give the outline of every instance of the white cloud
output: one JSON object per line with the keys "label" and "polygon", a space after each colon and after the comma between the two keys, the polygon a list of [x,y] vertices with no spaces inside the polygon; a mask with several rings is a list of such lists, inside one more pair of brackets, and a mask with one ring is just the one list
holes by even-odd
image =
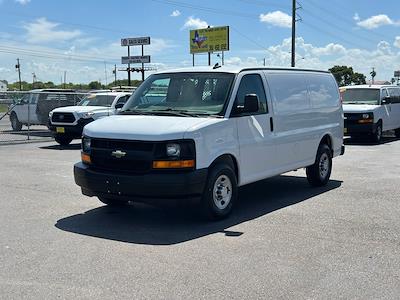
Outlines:
{"label": "white cloud", "polygon": [[34,22],[23,25],[23,27],[26,31],[26,39],[28,43],[35,43],[58,42],[67,41],[73,39],[82,35],[82,32],[79,30],[65,31],[56,29],[60,25],[49,21],[45,18],[38,18]]}
{"label": "white cloud", "polygon": [[15,2],[20,3],[18,4],[24,5],[28,4],[31,0],[15,0]]}
{"label": "white cloud", "polygon": [[171,14],[170,16],[173,17],[177,17],[181,15],[181,12],[178,10],[174,10]]}
{"label": "white cloud", "polygon": [[400,36],[396,36],[395,40],[393,45],[398,48],[400,48]]}
{"label": "white cloud", "polygon": [[291,28],[291,24],[292,20],[291,16],[283,12],[279,11],[275,11],[265,14],[260,14],[259,18],[260,22],[266,23],[274,26],[286,28]]}
{"label": "white cloud", "polygon": [[208,23],[206,21],[199,19],[201,18],[196,18],[192,16],[190,16],[186,21],[183,26],[182,29],[195,29],[206,28],[208,27]]}
{"label": "white cloud", "polygon": [[360,22],[360,17],[358,13],[356,12],[353,17],[353,20],[358,22],[359,20]]}
{"label": "white cloud", "polygon": [[387,25],[400,25],[400,22],[392,20],[391,18],[384,14],[379,14],[381,15],[376,15],[361,21],[361,20],[357,22],[357,25],[364,28],[369,29],[374,29]]}

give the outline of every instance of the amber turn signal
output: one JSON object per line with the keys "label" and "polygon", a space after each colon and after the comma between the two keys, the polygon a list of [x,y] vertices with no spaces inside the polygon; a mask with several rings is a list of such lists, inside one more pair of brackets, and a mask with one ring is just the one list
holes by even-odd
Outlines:
{"label": "amber turn signal", "polygon": [[91,158],[89,154],[82,152],[81,154],[81,158],[82,162],[87,163],[85,164],[90,164],[91,162]]}
{"label": "amber turn signal", "polygon": [[175,161],[153,161],[153,169],[168,169],[187,168],[191,168],[195,166],[195,161],[193,160],[177,160]]}
{"label": "amber turn signal", "polygon": [[373,119],[360,119],[362,120],[358,120],[358,123],[364,124],[367,123],[373,123]]}

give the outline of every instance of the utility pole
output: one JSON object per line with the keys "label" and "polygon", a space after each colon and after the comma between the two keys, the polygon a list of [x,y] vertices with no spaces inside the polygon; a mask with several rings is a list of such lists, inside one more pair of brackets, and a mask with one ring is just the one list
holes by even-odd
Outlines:
{"label": "utility pole", "polygon": [[[211,66],[211,54],[212,53],[208,52],[208,65]],[[210,26],[206,27],[209,28],[210,28]]]}
{"label": "utility pole", "polygon": [[117,72],[116,65],[115,63],[113,72],[114,76],[114,85],[117,86]]}
{"label": "utility pole", "polygon": [[63,87],[65,90],[66,86],[66,75],[67,71],[64,71],[64,80]]}
{"label": "utility pole", "polygon": [[107,79],[107,71],[106,67],[107,69],[106,63],[104,60],[104,64],[105,78],[105,85],[107,85],[108,84]]}
{"label": "utility pole", "polygon": [[[128,63],[128,69],[127,67],[128,75],[128,86],[131,86],[131,72],[130,63]],[[130,57],[130,47],[128,44],[128,57]]]}
{"label": "utility pole", "polygon": [[376,75],[376,72],[374,67],[373,67],[371,72],[370,73],[370,74],[372,78],[372,85],[374,85],[374,79]]}
{"label": "utility pole", "polygon": [[19,58],[17,58],[17,63],[15,67],[18,71],[19,79],[19,90],[22,91],[22,85],[21,78],[20,63]]}
{"label": "utility pole", "polygon": [[292,0],[292,37],[291,56],[291,67],[295,67],[295,47],[296,29],[296,13],[297,7],[296,0]]}
{"label": "utility pole", "polygon": [[263,66],[266,66],[266,58],[264,58],[263,61]]}
{"label": "utility pole", "polygon": [[36,77],[36,75],[33,71],[32,75],[33,79],[32,77],[32,89],[36,88],[35,87]]}

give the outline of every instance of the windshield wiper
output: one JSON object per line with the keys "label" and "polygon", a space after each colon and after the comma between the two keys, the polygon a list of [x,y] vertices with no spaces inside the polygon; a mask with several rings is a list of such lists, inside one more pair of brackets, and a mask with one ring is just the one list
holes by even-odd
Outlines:
{"label": "windshield wiper", "polygon": [[154,114],[148,111],[137,110],[133,109],[126,109],[126,110],[118,112],[118,114],[125,115],[154,115]]}
{"label": "windshield wiper", "polygon": [[178,116],[193,117],[198,117],[198,114],[194,113],[184,110],[175,110],[171,108],[165,108],[167,109],[153,110],[150,112],[157,114],[162,114]]}

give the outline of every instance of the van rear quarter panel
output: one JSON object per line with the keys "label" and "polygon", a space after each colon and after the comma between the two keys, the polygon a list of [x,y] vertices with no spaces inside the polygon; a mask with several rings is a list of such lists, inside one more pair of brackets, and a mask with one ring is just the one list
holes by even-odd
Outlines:
{"label": "van rear quarter panel", "polygon": [[265,73],[272,99],[276,140],[278,152],[284,165],[284,169],[289,170],[294,168],[307,166],[314,162],[319,144],[324,135],[330,135],[335,156],[340,154],[340,150],[343,140],[343,115],[338,88],[334,78],[330,73],[314,72],[269,71]]}

